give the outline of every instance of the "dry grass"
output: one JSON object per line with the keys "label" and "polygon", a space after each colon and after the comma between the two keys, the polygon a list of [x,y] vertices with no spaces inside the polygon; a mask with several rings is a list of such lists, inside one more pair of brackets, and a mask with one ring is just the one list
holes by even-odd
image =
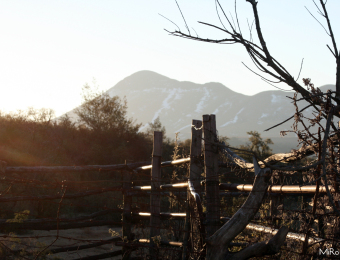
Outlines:
{"label": "dry grass", "polygon": [[[57,235],[57,231],[33,231],[28,234],[22,235],[12,235],[1,239],[1,243],[12,250],[22,250],[26,254],[33,251],[38,252],[47,246],[53,244],[49,249],[53,249],[61,247],[83,245],[89,242],[85,240],[91,240],[91,242],[98,242],[101,240],[106,240],[112,238],[109,229],[111,229],[121,234],[121,228],[114,228],[106,226],[101,227],[90,227],[79,229],[59,230],[59,238],[55,241]],[[83,250],[59,253],[48,256],[45,259],[74,259],[82,257],[96,255],[115,251],[121,249],[121,247],[116,247],[113,242],[112,244],[103,245],[101,246]],[[121,255],[116,257],[106,258],[108,259],[121,259]],[[0,254],[0,259],[7,259],[6,258]],[[14,259],[23,259],[22,257],[18,256],[19,257]],[[0,234],[3,238],[5,234]],[[44,259],[43,257],[38,259]]]}

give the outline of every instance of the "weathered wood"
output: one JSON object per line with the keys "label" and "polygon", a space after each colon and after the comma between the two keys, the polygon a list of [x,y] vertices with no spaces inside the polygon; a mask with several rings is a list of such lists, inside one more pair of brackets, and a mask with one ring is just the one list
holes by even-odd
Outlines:
{"label": "weathered wood", "polygon": [[[91,219],[109,214],[114,213],[120,213],[124,210],[120,209],[106,209],[108,210],[104,210],[93,213],[92,214],[74,218],[60,218],[59,220],[53,219],[52,218],[34,219],[23,220],[20,224],[28,225],[32,224],[41,225],[54,223],[54,225],[58,221],[61,223],[66,222],[78,222]],[[6,224],[10,225],[11,223],[18,224],[18,222],[11,222],[7,219],[0,219],[0,227],[6,227]]]}
{"label": "weathered wood", "polygon": [[174,184],[168,184],[160,185],[160,187],[158,187],[162,190],[169,189],[183,188],[187,188],[188,187],[188,183],[176,183]]}
{"label": "weathered wood", "polygon": [[236,253],[229,258],[227,259],[234,260],[239,260],[248,259],[252,257],[257,257],[267,255],[273,255],[279,252],[280,248],[283,244],[287,235],[288,231],[288,227],[283,226],[278,232],[277,232],[275,236],[268,241],[265,241],[254,244]]}
{"label": "weathered wood", "polygon": [[[131,178],[132,180],[131,172],[125,171],[123,173],[123,209],[122,220],[123,224],[122,229],[122,234],[124,241],[129,242],[133,240],[131,229],[131,210],[132,198],[129,194],[132,185]],[[122,260],[126,260],[129,259],[131,252],[130,248],[127,248],[123,246],[122,251],[123,249],[123,256]]]}
{"label": "weathered wood", "polygon": [[[203,115],[203,123],[204,145],[204,169],[206,181],[205,180],[206,202],[206,234],[208,238],[215,233],[219,229],[220,225],[220,206],[219,187],[218,164],[218,147],[213,144],[217,142],[216,127],[216,122],[215,115]],[[214,248],[207,244],[207,255],[211,254],[213,249]]]}
{"label": "weathered wood", "polygon": [[159,190],[161,178],[161,166],[162,144],[162,132],[154,131],[153,148],[152,160],[151,179],[151,184],[150,207],[150,214],[151,212],[150,221],[150,250],[149,252],[152,259],[157,259],[157,254],[156,245],[153,240],[160,235],[160,223],[161,225],[160,216],[160,197]]}
{"label": "weathered wood", "polygon": [[[241,192],[237,192],[230,191],[226,192],[220,192],[220,197],[242,197],[250,195],[248,194],[250,193],[245,191]],[[285,193],[285,196],[290,196],[288,197],[296,196],[314,197],[313,193]],[[277,197],[282,196],[281,193],[268,193],[266,194],[272,197]]]}
{"label": "weathered wood", "polygon": [[[300,185],[275,185],[273,186],[269,186],[268,188],[268,192],[275,193],[298,193],[305,194],[303,193],[312,194],[316,192],[317,185],[298,186]],[[249,184],[221,183],[220,185],[220,189],[223,190],[248,191],[249,192],[253,190],[253,185]],[[324,186],[319,186],[319,193],[326,193],[326,187]],[[334,188],[331,186],[329,186],[330,191],[334,193]]]}
{"label": "weathered wood", "polygon": [[188,244],[190,233],[190,227],[191,223],[190,216],[190,200],[191,196],[190,195],[190,191],[188,187],[187,189],[187,193],[186,208],[185,225],[183,246],[182,259],[183,260],[187,260],[189,255],[188,254],[189,242]]}
{"label": "weathered wood", "polygon": [[[151,170],[152,166],[150,161],[146,161],[142,162],[139,162],[127,164],[107,165],[96,165],[74,166],[24,166],[10,167],[6,167],[6,162],[3,162],[2,169],[0,166],[0,172],[5,173],[24,173],[41,172],[45,173],[68,172],[80,172],[97,171],[101,172],[114,171],[120,171],[126,169],[130,170],[134,170],[138,172],[141,171]],[[161,167],[171,167],[175,165],[182,164],[190,162],[190,158],[184,158],[176,160],[161,162]],[[222,167],[226,165],[223,163],[218,164]]]}
{"label": "weathered wood", "polygon": [[200,158],[201,158],[202,138],[202,121],[198,120],[192,120],[191,137],[190,158],[190,172],[189,174],[190,180],[193,185],[194,189],[196,193],[200,194],[201,190],[201,185],[200,185],[202,169]]}
{"label": "weathered wood", "polygon": [[37,223],[25,223],[27,222],[19,223],[0,223],[0,228],[2,229],[7,228],[11,230],[45,230],[49,231],[51,230],[72,229],[88,227],[101,226],[105,226],[109,225],[114,226],[121,226],[122,223],[120,222],[108,220],[93,220],[91,219],[87,221],[64,223],[56,223],[59,222],[55,220],[55,223],[49,223],[45,224]]}
{"label": "weathered wood", "polygon": [[246,160],[239,156],[235,153],[229,148],[226,146],[222,145],[219,147],[222,147],[222,151],[224,151],[224,153],[227,157],[227,158],[235,163],[242,168],[244,168],[250,170],[250,171],[253,170],[253,164],[246,161]]}
{"label": "weathered wood", "polygon": [[[129,243],[130,244],[123,242],[116,242],[115,244],[116,246],[120,246],[124,245],[132,247],[139,247],[144,246],[140,244],[149,244],[150,242],[150,240],[148,239],[138,239],[137,242]],[[177,247],[182,247],[183,243],[182,242],[168,241],[159,241],[159,244],[162,245]]]}
{"label": "weathered wood", "polygon": [[126,169],[133,169],[137,168],[141,166],[150,164],[150,161],[146,161],[144,162],[140,162],[127,164],[105,165],[96,165],[74,166],[40,166],[32,167],[28,166],[12,167],[6,167],[6,173],[18,173],[41,172],[48,173],[65,172],[80,172],[95,171],[104,172],[109,171],[113,171],[117,170],[118,171]]}
{"label": "weathered wood", "polygon": [[315,152],[316,145],[314,144],[315,145],[311,145],[304,147],[302,147],[297,150],[293,150],[292,152],[288,153],[280,153],[272,155],[265,159],[266,164],[267,163],[271,163],[271,164],[279,162],[284,163],[290,163],[304,158],[310,155],[313,155]]}
{"label": "weathered wood", "polygon": [[[182,164],[190,162],[190,158],[184,158],[180,159],[171,161],[165,161],[161,163],[161,167],[170,167],[175,165]],[[146,166],[141,166],[134,169],[136,171],[141,171],[150,170],[152,167],[152,165],[144,165]]]}
{"label": "weathered wood", "polygon": [[[182,219],[186,217],[186,213],[172,213],[164,212],[160,212],[159,215],[160,218],[177,218]],[[149,212],[136,212],[131,214],[133,215],[131,216],[147,217],[145,218],[151,217],[152,214]]]}
{"label": "weathered wood", "polygon": [[[150,197],[151,192],[150,191],[140,190],[137,190],[129,192],[129,195],[133,196],[142,197]],[[173,192],[161,191],[160,194],[161,196],[172,197]],[[176,195],[181,196],[185,196],[186,194],[187,193],[183,191],[181,192],[176,192]]]}
{"label": "weathered wood", "polygon": [[[150,161],[139,162],[126,164],[106,165],[95,165],[73,166],[24,166],[10,167],[6,167],[6,163],[0,160],[0,172],[13,173],[18,173],[41,172],[47,173],[66,172],[78,172],[97,171],[102,172],[113,171],[117,170],[118,171],[126,169],[133,169],[137,171],[150,170],[152,167]],[[170,167],[176,165],[190,162],[190,158],[184,158],[178,160],[170,161],[166,161],[161,163],[161,167]]]}
{"label": "weathered wood", "polygon": [[[304,158],[307,156],[314,154],[315,145],[310,145],[312,146],[302,147],[297,150],[295,150],[290,153],[280,153],[272,155],[265,159],[264,162],[259,162],[259,164],[262,168],[266,164],[269,166],[278,163],[278,162],[283,163],[290,163]],[[254,165],[236,154],[228,147],[222,144],[215,144],[220,147],[221,147],[228,159],[232,161],[242,168],[246,169],[249,171],[254,171]],[[287,167],[280,167],[280,169],[285,170]],[[294,167],[297,168],[304,168],[302,167]],[[316,164],[312,166],[315,168]],[[290,168],[295,168],[293,167],[288,167]]]}
{"label": "weathered wood", "polygon": [[[163,190],[168,189],[174,189],[178,188],[182,189],[188,187],[188,183],[185,182],[185,183],[166,184],[158,186],[157,189]],[[152,186],[133,186],[132,189],[135,190],[152,190]]]}
{"label": "weathered wood", "polygon": [[[295,195],[312,194],[316,193],[316,185],[298,186],[300,185],[274,185],[269,187],[268,188],[268,192],[273,193],[282,193]],[[253,189],[253,185],[249,184],[224,183],[219,183],[219,189],[221,190],[240,191],[249,192]],[[180,188],[184,188],[188,186],[188,183],[178,183],[176,184],[168,184],[160,185],[161,190],[167,189]],[[151,186],[135,186],[131,188],[134,190],[144,190],[146,191],[151,190]],[[319,186],[319,193],[326,193],[326,190],[325,186]],[[334,193],[334,188],[330,185],[330,191]]]}
{"label": "weathered wood", "polygon": [[[55,254],[65,252],[77,251],[92,248],[97,247],[108,244],[112,244],[112,243],[121,241],[121,237],[116,237],[106,240],[102,240],[99,242],[89,243],[81,245],[71,246],[57,248],[51,249],[49,247],[48,252],[50,254]],[[11,254],[16,255],[22,255],[23,250],[21,249],[19,250],[11,250]],[[35,254],[35,252],[26,251],[25,254],[26,256]],[[121,253],[123,252],[120,249]]]}
{"label": "weathered wood", "polygon": [[219,260],[226,259],[228,252],[228,246],[232,241],[247,225],[254,216],[259,209],[262,203],[264,196],[267,191],[269,185],[270,171],[269,169],[261,169],[254,157],[253,163],[255,167],[255,178],[253,188],[245,203],[242,206],[233,216],[232,218],[210,237],[206,239],[207,245],[209,245],[210,250],[207,251],[206,260]]}
{"label": "weathered wood", "polygon": [[[274,235],[279,231],[278,229],[274,229],[271,227],[267,227],[262,225],[250,223],[246,226],[246,229],[255,231],[260,233],[264,233]],[[289,232],[287,234],[287,238],[290,239],[294,240],[305,241],[305,234],[301,233],[297,233]],[[308,238],[309,244],[325,242],[325,240],[321,238],[317,237],[310,237]],[[221,220],[227,222],[231,219],[228,217],[221,217]],[[325,243],[329,245],[331,243],[329,242]]]}
{"label": "weathered wood", "polygon": [[[188,206],[186,223],[186,227],[191,224],[192,229],[191,232],[191,237],[194,234],[200,234],[199,240],[193,238],[191,239],[192,243],[198,241],[197,245],[191,245],[191,247],[199,248],[203,248],[203,244],[205,236],[205,231],[206,230],[202,229],[203,225],[203,218],[202,207],[200,198],[201,190],[201,183],[202,165],[201,160],[202,138],[202,121],[198,120],[192,120],[191,134],[190,161],[188,188],[188,194],[187,198]],[[189,232],[186,230],[184,241],[183,255],[182,258],[184,260],[188,258],[188,246]],[[195,209],[190,211],[190,208]],[[194,221],[196,219],[199,221]]]}
{"label": "weathered wood", "polygon": [[63,199],[71,199],[88,196],[104,193],[105,192],[120,191],[123,189],[120,187],[114,187],[110,188],[105,188],[87,191],[78,193],[62,195],[63,194],[56,195],[52,195],[28,196],[24,196],[4,197],[0,197],[0,202],[24,201],[33,201],[50,200],[61,199],[63,196]]}
{"label": "weathered wood", "polygon": [[204,247],[205,239],[205,227],[203,223],[204,221],[203,211],[202,202],[199,194],[195,192],[194,186],[193,185],[189,179],[188,183],[188,187],[191,195],[193,199],[193,203],[190,205],[193,205],[192,209],[193,208],[197,209],[198,218],[195,216],[198,221],[198,227],[196,226],[192,226],[194,227],[192,231],[196,233],[196,234],[200,234],[199,240],[199,244],[195,246],[198,248],[202,248]]}

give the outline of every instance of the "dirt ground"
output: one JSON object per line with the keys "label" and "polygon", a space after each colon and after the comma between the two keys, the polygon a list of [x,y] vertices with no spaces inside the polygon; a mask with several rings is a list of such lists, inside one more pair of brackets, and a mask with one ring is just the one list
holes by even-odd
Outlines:
{"label": "dirt ground", "polygon": [[[100,227],[92,227],[77,229],[59,230],[59,237],[56,241],[57,231],[33,231],[27,234],[16,235],[15,238],[11,237],[3,238],[4,234],[0,234],[1,238],[0,242],[13,250],[24,249],[23,244],[32,245],[26,248],[32,248],[35,246],[40,246],[35,250],[39,253],[39,248],[44,248],[49,245],[51,245],[48,249],[52,249],[69,246],[83,245],[89,243],[83,240],[91,240],[92,243],[110,239],[112,236],[109,231],[110,229],[117,232],[121,235],[121,228],[116,227],[114,228],[106,226]],[[116,247],[114,243],[82,250],[60,253],[47,256],[47,259],[77,259],[83,257],[96,255],[111,252],[122,249],[122,247]],[[117,256],[115,257],[104,258],[106,259],[121,259],[123,256]],[[28,259],[19,256],[17,259]],[[2,258],[0,253],[0,260]]]}

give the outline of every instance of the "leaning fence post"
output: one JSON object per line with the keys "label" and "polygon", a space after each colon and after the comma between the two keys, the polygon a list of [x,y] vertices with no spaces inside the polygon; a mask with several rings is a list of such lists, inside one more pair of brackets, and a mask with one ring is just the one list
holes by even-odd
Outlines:
{"label": "leaning fence post", "polygon": [[[217,142],[216,127],[216,120],[215,115],[203,115],[203,123],[204,145],[204,167],[206,182],[205,180],[206,200],[206,229],[207,237],[212,236],[220,227],[220,205],[219,186],[218,163],[218,146],[214,145],[215,142]],[[207,245],[207,254],[210,249]]]}
{"label": "leaning fence post", "polygon": [[150,207],[150,214],[151,212],[150,221],[150,251],[149,251],[151,259],[156,259],[156,255],[157,253],[155,240],[157,240],[156,237],[160,235],[160,192],[159,194],[161,175],[161,164],[162,142],[162,132],[154,131],[153,148],[152,160],[151,179],[151,184]]}
{"label": "leaning fence post", "polygon": [[[133,241],[131,230],[131,211],[132,197],[130,193],[131,185],[131,172],[127,171],[123,171],[123,221],[122,234],[124,242],[131,242],[132,239]],[[123,245],[122,251],[123,249],[122,259],[124,260],[129,259],[130,255],[130,252],[131,248],[124,246]]]}

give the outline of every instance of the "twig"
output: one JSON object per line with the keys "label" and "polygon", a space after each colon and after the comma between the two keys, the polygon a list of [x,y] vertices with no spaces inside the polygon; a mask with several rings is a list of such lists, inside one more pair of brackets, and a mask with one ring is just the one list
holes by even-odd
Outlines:
{"label": "twig", "polygon": [[330,35],[329,33],[326,29],[321,23],[309,10],[305,5],[305,7],[306,9],[315,20],[320,24],[327,34],[327,35],[331,36]]}
{"label": "twig", "polygon": [[301,62],[300,69],[298,76],[296,80],[297,82],[300,76],[300,72],[301,73],[304,59],[304,57]]}
{"label": "twig", "polygon": [[222,21],[219,14],[217,4],[218,1],[215,0],[215,6],[217,15],[221,23],[225,30],[227,30]]}
{"label": "twig", "polygon": [[[290,117],[282,122],[271,127],[263,131],[268,131],[276,127],[281,125],[290,120],[295,117],[294,116],[294,115]],[[300,113],[306,109],[312,106],[311,104],[307,106],[299,111],[297,112]]]}
{"label": "twig", "polygon": [[161,14],[158,14],[169,21],[175,25],[178,29],[179,30],[180,30],[179,26],[171,20]]}
{"label": "twig", "polygon": [[188,31],[189,35],[191,35],[190,31],[185,19],[183,14],[177,1],[178,0],[175,0],[179,10],[185,23],[186,27]]}

